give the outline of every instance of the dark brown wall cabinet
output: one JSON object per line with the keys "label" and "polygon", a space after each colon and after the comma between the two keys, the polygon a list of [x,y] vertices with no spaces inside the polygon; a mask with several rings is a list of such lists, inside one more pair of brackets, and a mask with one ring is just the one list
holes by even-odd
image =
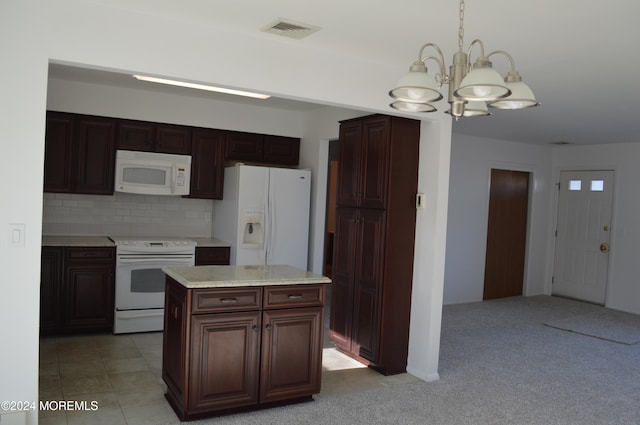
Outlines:
{"label": "dark brown wall cabinet", "polygon": [[118,129],[118,149],[189,155],[191,154],[191,131],[190,127],[184,126],[141,121],[133,120],[117,119]]}
{"label": "dark brown wall cabinet", "polygon": [[192,155],[192,166],[189,198],[223,199],[224,160],[291,166],[299,164],[300,139],[296,138],[184,126],[135,120],[101,117],[49,111],[47,117],[45,143],[44,192],[53,192],[113,195],[115,158],[115,149]]}
{"label": "dark brown wall cabinet", "polygon": [[181,420],[187,420],[229,412],[234,409],[266,407],[271,403],[305,399],[320,391],[321,377],[322,335],[324,285],[294,285],[267,287],[217,288],[188,289],[168,277],[165,301],[165,314],[163,365],[162,376],[167,385],[167,398]]}
{"label": "dark brown wall cabinet", "polygon": [[42,247],[40,333],[46,335],[94,332],[111,332],[113,328],[114,298],[115,248],[107,247]]}
{"label": "dark brown wall cabinet", "polygon": [[299,161],[300,138],[266,135],[242,132],[227,131],[226,135],[225,148],[225,160],[260,162],[282,165],[297,165]]}
{"label": "dark brown wall cabinet", "polygon": [[416,216],[415,199],[417,188],[419,141],[419,121],[379,115],[374,115],[341,122],[340,126],[338,188],[333,261],[333,276],[330,339],[340,350],[385,374],[405,373],[407,359]]}
{"label": "dark brown wall cabinet", "polygon": [[113,195],[115,154],[115,132],[116,124],[114,119],[107,118],[57,112],[47,112],[47,118],[45,142],[44,192],[84,193]]}
{"label": "dark brown wall cabinet", "polygon": [[195,254],[195,266],[204,265],[229,265],[230,261],[230,247],[196,247]]}
{"label": "dark brown wall cabinet", "polygon": [[190,193],[189,197],[195,198],[214,199],[222,199],[223,194],[224,172],[224,149],[225,133],[219,130],[201,129],[197,128],[192,130],[192,155]]}

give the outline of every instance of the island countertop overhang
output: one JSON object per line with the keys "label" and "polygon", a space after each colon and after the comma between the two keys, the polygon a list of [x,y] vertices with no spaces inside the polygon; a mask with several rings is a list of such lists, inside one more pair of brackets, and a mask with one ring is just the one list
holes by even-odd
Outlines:
{"label": "island countertop overhang", "polygon": [[228,266],[219,265],[215,266],[185,266],[163,267],[162,271],[167,275],[186,288],[213,288],[259,286],[287,285],[298,284],[328,284],[332,281],[327,277],[287,265],[238,265]]}

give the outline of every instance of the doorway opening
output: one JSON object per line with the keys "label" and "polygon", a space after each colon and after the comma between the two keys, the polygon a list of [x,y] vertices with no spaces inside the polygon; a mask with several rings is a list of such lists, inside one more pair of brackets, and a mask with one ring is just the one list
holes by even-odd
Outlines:
{"label": "doorway opening", "polygon": [[323,271],[324,275],[330,278],[332,277],[333,253],[334,236],[335,234],[337,183],[338,165],[339,152],[338,148],[339,140],[329,140],[328,163],[327,195],[325,236],[324,249],[324,260]]}

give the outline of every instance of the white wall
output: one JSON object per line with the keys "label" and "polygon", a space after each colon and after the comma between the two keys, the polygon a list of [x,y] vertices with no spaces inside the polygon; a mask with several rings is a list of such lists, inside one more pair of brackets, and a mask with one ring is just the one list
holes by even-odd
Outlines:
{"label": "white wall", "polygon": [[443,282],[445,272],[445,258],[450,160],[451,150],[451,121],[440,123],[429,123],[423,121],[421,127],[420,154],[420,166],[418,178],[418,192],[425,195],[425,209],[417,209],[416,226],[416,233],[410,326],[408,362],[407,371],[428,381],[439,379],[438,368],[443,297],[443,285],[433,285],[432,282]]}
{"label": "white wall", "polygon": [[[43,151],[47,60],[41,32],[46,14],[29,2],[17,1],[0,1],[0,51],[2,55],[2,66],[0,74],[0,181],[4,182],[0,189],[0,262],[2,273],[0,284],[0,384],[0,400],[20,400],[35,401],[38,397],[38,357],[39,265],[42,203]],[[24,247],[10,247],[6,239],[9,222],[25,224]],[[26,416],[31,424],[36,422],[37,412],[30,411],[17,416]]]}
{"label": "white wall", "polygon": [[212,100],[202,96],[189,96],[126,88],[57,79],[50,79],[47,92],[47,109],[56,111],[80,113],[103,116],[134,119],[229,130],[234,130],[294,137],[300,137],[302,133],[303,117],[302,112],[285,110]]}
{"label": "white wall", "polygon": [[[640,143],[588,146],[572,146],[554,147],[553,152],[553,166],[554,182],[559,181],[559,171],[564,170],[615,170],[614,204],[611,228],[611,245],[606,302],[606,306],[615,309],[640,314],[640,263],[638,255],[640,243],[640,198],[638,186],[640,182],[640,169],[638,165],[640,157]],[[557,209],[557,197],[553,204],[553,209]]]}
{"label": "white wall", "polygon": [[[19,184],[2,186],[0,193],[4,205],[0,209],[0,235],[6,235],[9,223],[23,223],[26,227],[25,248],[14,248],[0,242],[3,276],[0,285],[0,332],[4,346],[0,353],[0,400],[37,400],[39,281],[40,240],[42,221],[42,189],[47,70],[48,60],[106,69],[135,71],[196,81],[209,82],[354,109],[389,113],[387,90],[405,70],[403,64],[371,63],[356,57],[348,57],[307,48],[303,43],[280,42],[266,36],[253,37],[227,33],[217,28],[150,15],[133,13],[80,0],[3,0],[0,4],[0,49],[3,53],[0,105],[3,119],[0,123],[0,176],[4,182],[15,182],[20,175]],[[438,274],[422,273],[423,266],[418,264],[414,272],[423,278],[413,284],[438,292],[443,283]],[[416,305],[439,308],[437,297],[418,299],[423,293],[417,290],[413,298]],[[427,323],[411,323],[412,327],[440,328],[440,316],[432,315],[423,318]],[[440,334],[430,333],[417,349],[438,347]],[[417,369],[420,377],[437,375],[437,360]],[[447,220],[435,216],[424,217],[428,228],[436,228]],[[437,189],[448,191],[446,174]],[[443,114],[435,114],[430,119],[447,122]],[[29,412],[29,422],[35,424],[38,413]],[[414,351],[409,363],[417,361],[421,354]],[[449,140],[442,140],[444,150],[448,153]],[[444,241],[437,238],[428,244],[440,243],[444,250]],[[435,256],[435,270],[443,259]],[[420,163],[421,171],[432,164]],[[447,207],[440,204],[440,213]]]}
{"label": "white wall", "polygon": [[527,244],[524,283],[524,295],[535,295],[547,292],[546,283],[550,281],[551,264],[547,255],[548,240],[551,236],[550,223],[550,197],[553,192],[551,178],[551,148],[455,134],[452,140],[446,260],[444,295],[444,304],[482,301],[483,295],[490,180],[490,172],[492,168],[531,172]]}

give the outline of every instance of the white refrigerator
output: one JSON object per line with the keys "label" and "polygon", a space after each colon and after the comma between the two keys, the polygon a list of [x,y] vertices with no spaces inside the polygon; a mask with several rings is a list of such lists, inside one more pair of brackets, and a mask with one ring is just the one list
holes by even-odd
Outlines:
{"label": "white refrigerator", "polygon": [[311,171],[304,170],[242,165],[225,168],[223,200],[214,201],[213,216],[213,236],[231,243],[230,260],[231,265],[284,264],[307,270]]}

